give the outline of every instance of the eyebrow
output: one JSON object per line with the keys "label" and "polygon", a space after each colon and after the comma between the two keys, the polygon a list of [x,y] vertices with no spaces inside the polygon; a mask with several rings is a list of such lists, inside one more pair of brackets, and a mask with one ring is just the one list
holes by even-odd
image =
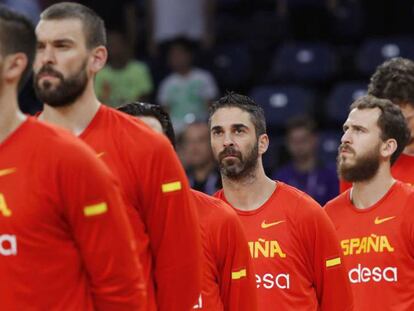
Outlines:
{"label": "eyebrow", "polygon": [[222,128],[222,126],[217,126],[219,125],[212,127],[210,131],[212,131],[221,130]]}
{"label": "eyebrow", "polygon": [[[247,125],[240,123],[236,123],[238,124],[233,124],[230,126],[234,129],[249,129]],[[211,129],[211,131],[221,130],[222,128],[222,126],[218,125],[217,126],[213,126]]]}
{"label": "eyebrow", "polygon": [[347,128],[358,129],[367,130],[369,129],[361,125],[352,125],[354,124],[348,125],[344,124],[343,127],[343,129]]}
{"label": "eyebrow", "polygon": [[61,39],[53,40],[53,43],[56,44],[56,43],[59,44],[65,44],[69,43],[71,44],[75,42],[74,40],[67,38],[63,38],[65,39]]}
{"label": "eyebrow", "polygon": [[233,124],[232,127],[238,129],[245,128],[243,129],[248,129],[248,127],[244,124],[240,123],[238,124]]}
{"label": "eyebrow", "polygon": [[[63,38],[65,39],[60,39],[52,40],[50,41],[54,44],[74,44],[75,42],[75,40],[68,38]],[[44,43],[49,40],[40,40],[42,39],[38,40],[38,43]]]}

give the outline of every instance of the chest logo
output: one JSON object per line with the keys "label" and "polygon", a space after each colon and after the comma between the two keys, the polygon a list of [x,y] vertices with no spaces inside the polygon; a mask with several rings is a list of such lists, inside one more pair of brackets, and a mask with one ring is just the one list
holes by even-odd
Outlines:
{"label": "chest logo", "polygon": [[97,154],[96,155],[97,158],[102,158],[105,154],[105,152],[101,152]]}
{"label": "chest logo", "polygon": [[264,229],[271,228],[269,227],[275,226],[284,222],[285,222],[285,220],[281,220],[281,221],[272,222],[270,223],[266,223],[266,221],[263,221],[261,225],[261,228]]}
{"label": "chest logo", "polygon": [[383,218],[380,218],[377,216],[374,221],[374,224],[377,225],[378,225],[391,220],[395,218],[396,216],[387,217]]}

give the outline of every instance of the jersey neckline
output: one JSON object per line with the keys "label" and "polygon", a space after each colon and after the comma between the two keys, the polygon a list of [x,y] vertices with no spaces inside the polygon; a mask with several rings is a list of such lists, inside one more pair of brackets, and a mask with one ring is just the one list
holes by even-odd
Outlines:
{"label": "jersey neckline", "polygon": [[225,196],[224,191],[222,192],[224,201],[228,204],[236,211],[238,215],[243,216],[250,216],[255,215],[259,213],[265,209],[268,205],[272,204],[278,194],[284,186],[285,186],[283,182],[278,181],[274,181],[276,182],[276,186],[273,192],[269,198],[260,206],[254,210],[247,211],[241,210],[235,207],[229,203]]}
{"label": "jersey neckline", "polygon": [[351,200],[351,192],[352,188],[347,192],[346,199],[349,207],[354,211],[358,213],[367,213],[372,211],[376,209],[392,194],[401,186],[401,182],[397,180],[394,183],[383,196],[383,197],[378,200],[378,201],[368,208],[360,209],[355,206]]}
{"label": "jersey neckline", "polygon": [[96,123],[98,123],[105,108],[103,104],[100,104],[100,106],[96,113],[88,125],[82,132],[78,137],[82,139],[84,139],[94,127]]}

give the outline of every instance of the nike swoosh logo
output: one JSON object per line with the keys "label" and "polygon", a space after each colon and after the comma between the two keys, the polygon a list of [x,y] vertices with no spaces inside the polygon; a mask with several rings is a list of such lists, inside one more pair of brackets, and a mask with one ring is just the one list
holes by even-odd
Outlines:
{"label": "nike swoosh logo", "polygon": [[390,216],[392,217],[380,218],[376,217],[374,221],[374,225],[375,223],[376,225],[381,224],[387,221],[394,219],[397,216]]}
{"label": "nike swoosh logo", "polygon": [[97,158],[101,158],[105,153],[106,152],[102,152],[97,154],[96,155]]}
{"label": "nike swoosh logo", "polygon": [[8,175],[16,172],[17,170],[17,168],[6,168],[8,169],[4,169],[0,170],[0,177]]}
{"label": "nike swoosh logo", "polygon": [[279,221],[270,223],[266,223],[265,221],[262,222],[261,227],[262,229],[266,229],[270,227],[275,226],[281,223],[285,222],[285,220],[283,220]]}

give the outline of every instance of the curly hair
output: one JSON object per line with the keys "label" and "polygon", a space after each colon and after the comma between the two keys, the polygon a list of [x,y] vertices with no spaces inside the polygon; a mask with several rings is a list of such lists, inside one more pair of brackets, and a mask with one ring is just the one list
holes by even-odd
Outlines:
{"label": "curly hair", "polygon": [[414,107],[414,62],[408,59],[398,57],[386,61],[378,67],[372,76],[368,88],[368,94],[380,98],[387,99],[398,105],[404,105],[408,104]]}

